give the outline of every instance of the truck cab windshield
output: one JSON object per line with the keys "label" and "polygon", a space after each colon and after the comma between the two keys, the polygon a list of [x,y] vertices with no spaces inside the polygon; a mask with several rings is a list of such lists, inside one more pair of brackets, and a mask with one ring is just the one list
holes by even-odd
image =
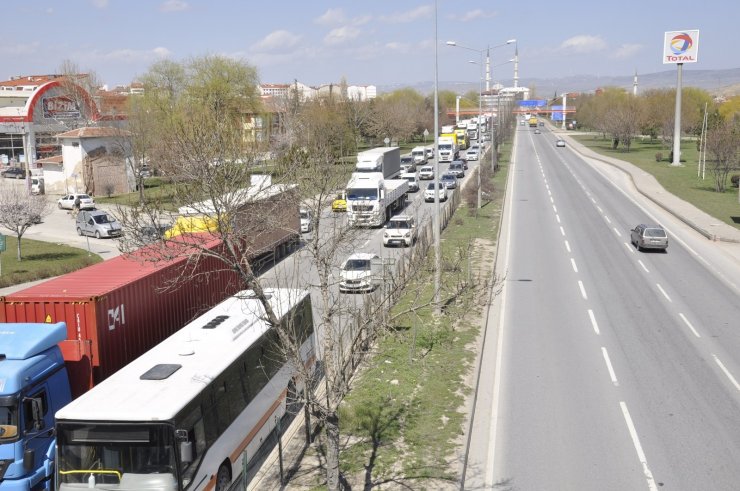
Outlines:
{"label": "truck cab windshield", "polygon": [[378,190],[374,188],[356,188],[347,190],[347,195],[349,200],[377,200]]}
{"label": "truck cab windshield", "polygon": [[18,410],[17,406],[11,401],[0,401],[0,441],[6,441],[14,439],[18,436],[18,422],[17,418]]}
{"label": "truck cab windshield", "polygon": [[451,148],[452,148],[450,144],[440,144],[439,147],[440,150],[451,150]]}

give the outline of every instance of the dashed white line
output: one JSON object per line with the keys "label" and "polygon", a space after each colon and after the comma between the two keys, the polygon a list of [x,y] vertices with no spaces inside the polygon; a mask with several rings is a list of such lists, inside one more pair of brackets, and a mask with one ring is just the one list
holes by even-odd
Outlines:
{"label": "dashed white line", "polygon": [[558,223],[562,223],[561,222],[560,218],[558,214],[555,215],[555,216]]}
{"label": "dashed white line", "polygon": [[596,207],[600,214],[601,212],[603,215],[603,211],[601,207],[597,205]]}
{"label": "dashed white line", "polygon": [[572,258],[570,259],[572,266],[572,267],[575,273],[578,273],[578,269],[575,261],[574,258]]}
{"label": "dashed white line", "polygon": [[557,208],[553,203],[552,207],[554,212],[557,214]]}
{"label": "dashed white line", "polygon": [[715,354],[712,354],[713,357],[718,365],[728,378],[738,391],[740,391],[740,385],[734,377],[719,359]]}
{"label": "dashed white line", "polygon": [[588,299],[587,296],[584,285],[583,284],[581,280],[578,281],[578,282],[582,297],[586,300]]}
{"label": "dashed white line", "polygon": [[566,248],[569,253],[571,252],[571,249],[568,241],[566,240],[564,241],[565,245]]}
{"label": "dashed white line", "polygon": [[613,227],[613,229],[615,233],[618,237],[621,237],[621,232],[615,227]]}
{"label": "dashed white line", "polygon": [[630,243],[624,242],[624,245],[628,248],[630,252],[634,254],[635,253],[634,249]]}
{"label": "dashed white line", "polygon": [[620,401],[620,406],[623,413],[628,429],[638,456],[638,458],[642,465],[644,475],[647,481],[648,486],[651,491],[657,491],[657,487],[652,474],[649,468],[635,428],[625,402]]}
{"label": "dashed white line", "polygon": [[615,386],[619,386],[617,378],[612,365],[610,361],[608,353],[606,348],[602,346],[602,353],[609,372],[610,378],[612,382]]}
{"label": "dashed white line", "polygon": [[695,337],[699,338],[701,337],[698,332],[697,332],[693,326],[684,315],[685,314],[679,313],[679,315],[695,336]]}
{"label": "dashed white line", "polygon": [[596,200],[593,198],[591,198],[591,201],[595,204],[596,204]]}
{"label": "dashed white line", "polygon": [[608,222],[607,223],[611,224],[611,221],[607,215],[604,215],[604,219]]}
{"label": "dashed white line", "polygon": [[643,268],[646,273],[649,273],[650,271],[648,269],[641,260],[638,260],[638,264]]}
{"label": "dashed white line", "polygon": [[600,331],[596,320],[593,311],[589,308],[588,312],[592,325],[592,326],[594,330],[597,335],[600,335]]}
{"label": "dashed white line", "polygon": [[551,203],[554,203],[554,200],[552,196],[550,196],[550,199]]}
{"label": "dashed white line", "polygon": [[659,283],[655,283],[657,287],[667,300],[672,303],[672,301],[671,299]]}
{"label": "dashed white line", "polygon": [[561,235],[565,236],[565,232],[563,227],[562,226],[560,227]]}

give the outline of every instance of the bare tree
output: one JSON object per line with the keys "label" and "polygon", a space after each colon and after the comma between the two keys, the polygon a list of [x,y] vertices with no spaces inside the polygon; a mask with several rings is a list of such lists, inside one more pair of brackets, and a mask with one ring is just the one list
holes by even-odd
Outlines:
{"label": "bare tree", "polygon": [[715,180],[715,191],[721,193],[725,191],[728,176],[730,172],[740,167],[740,132],[737,125],[732,122],[725,122],[710,130],[707,135],[706,145],[708,152],[715,158],[709,161],[709,168]]}
{"label": "bare tree", "polygon": [[2,184],[0,187],[0,225],[12,231],[17,238],[17,257],[18,261],[22,261],[21,239],[27,230],[34,225],[40,223],[43,218],[51,213],[51,207],[45,196],[35,195],[30,195],[25,189],[15,185]]}

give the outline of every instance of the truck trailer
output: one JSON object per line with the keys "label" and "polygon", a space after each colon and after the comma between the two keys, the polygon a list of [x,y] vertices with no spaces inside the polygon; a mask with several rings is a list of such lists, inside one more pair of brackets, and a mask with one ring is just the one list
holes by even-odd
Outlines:
{"label": "truck trailer", "polygon": [[382,173],[385,179],[390,179],[394,178],[400,174],[400,149],[397,147],[378,147],[358,153],[355,171],[359,173],[367,172],[368,173]]}

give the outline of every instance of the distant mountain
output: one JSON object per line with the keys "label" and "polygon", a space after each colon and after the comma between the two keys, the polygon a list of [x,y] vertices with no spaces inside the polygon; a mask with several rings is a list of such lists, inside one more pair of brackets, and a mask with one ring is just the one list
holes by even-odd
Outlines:
{"label": "distant mountain", "polygon": [[[622,76],[604,76],[582,75],[557,78],[520,78],[519,86],[534,87],[537,95],[544,98],[549,98],[556,94],[560,95],[564,92],[592,92],[598,88],[610,86],[622,87],[631,91],[633,84],[634,74]],[[685,67],[683,71],[683,87],[687,86],[702,88],[713,94],[728,96],[740,94],[740,68],[717,70],[692,70]],[[676,84],[676,69],[646,74],[638,74],[638,92],[655,88],[674,88]],[[410,85],[396,84],[392,85],[378,86],[378,93],[390,92],[401,88],[410,87],[423,94],[430,94],[433,90],[433,82],[422,82]],[[439,90],[450,90],[460,93],[478,90],[478,84],[469,82],[441,81],[439,85]],[[513,82],[509,80],[504,82],[509,85]]]}

